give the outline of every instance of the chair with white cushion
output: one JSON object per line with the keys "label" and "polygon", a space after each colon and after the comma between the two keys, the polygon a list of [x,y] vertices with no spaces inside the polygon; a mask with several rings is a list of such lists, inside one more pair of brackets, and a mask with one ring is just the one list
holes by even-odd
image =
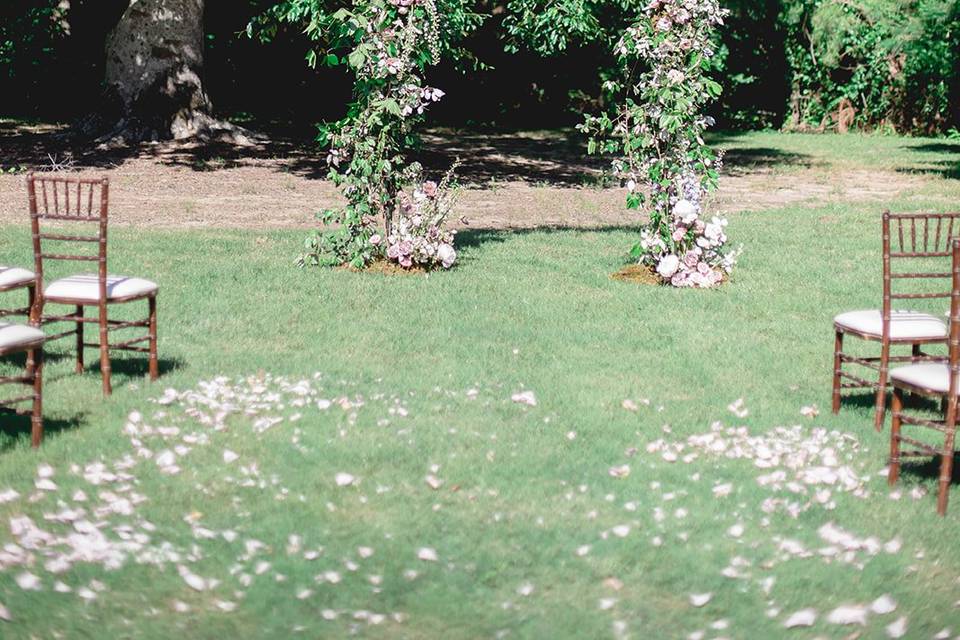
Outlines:
{"label": "chair with white cushion", "polygon": [[[943,360],[943,356],[931,356],[922,350],[923,345],[946,343],[948,334],[947,324],[935,315],[913,311],[894,310],[891,305],[898,300],[911,301],[950,297],[950,292],[930,291],[930,280],[949,278],[951,274],[946,271],[946,263],[951,256],[950,241],[956,232],[960,234],[960,213],[934,214],[895,214],[885,211],[882,217],[883,291],[882,308],[841,313],[834,318],[835,342],[832,405],[833,413],[839,413],[842,389],[870,388],[875,391],[874,427],[879,431],[883,424],[890,363],[934,361]],[[880,356],[858,357],[843,351],[844,338],[848,335],[880,343]],[[872,381],[843,368],[843,364],[855,364],[875,371],[877,377]],[[930,265],[928,269],[918,272],[893,270],[893,260],[909,269],[920,263]],[[911,355],[891,355],[891,346],[911,346]],[[894,291],[894,282],[902,283],[898,290]]]}
{"label": "chair with white cushion", "polygon": [[8,316],[28,316],[34,302],[36,286],[36,276],[33,271],[17,267],[0,266],[0,293],[23,289],[27,289],[28,299],[27,306],[8,309],[0,309],[0,318]]}
{"label": "chair with white cushion", "polygon": [[[947,362],[926,362],[894,368],[890,373],[891,384],[893,388],[891,439],[888,478],[891,487],[899,478],[901,460],[906,457],[938,457],[940,461],[939,482],[937,509],[940,516],[946,513],[949,488],[952,477],[958,398],[960,391],[960,288],[960,239],[954,239],[951,244],[952,260],[952,284],[949,338],[949,354]],[[939,398],[944,415],[942,420],[929,420],[904,413],[904,392]],[[903,424],[927,427],[943,435],[942,447],[915,438],[902,435]],[[903,443],[915,448],[907,450],[902,449]]]}
{"label": "chair with white cushion", "polygon": [[[77,372],[82,373],[84,368],[83,347],[99,348],[103,393],[108,396],[112,391],[110,351],[132,351],[148,354],[150,379],[158,378],[156,299],[159,287],[153,282],[140,278],[108,274],[107,266],[108,178],[93,179],[38,176],[31,173],[27,178],[36,272],[43,279],[45,261],[55,260],[96,262],[93,272],[61,278],[48,283],[38,295],[39,307],[42,311],[48,303],[74,306],[73,314],[57,315],[43,313],[41,322],[75,322],[75,329],[51,335],[50,340],[72,335],[76,336]],[[131,322],[108,318],[108,308],[113,305],[146,300],[149,317]],[[113,332],[136,327],[146,328],[147,335],[111,342],[110,337]],[[84,323],[97,323],[99,330],[98,343],[84,342]],[[86,253],[66,253],[66,244],[94,247]],[[85,317],[84,310],[88,306],[97,307],[97,317]],[[96,227],[96,232],[88,231],[91,225]],[[89,226],[86,230],[77,227]]]}
{"label": "chair with white cushion", "polygon": [[0,322],[0,357],[26,352],[27,356],[25,374],[17,376],[0,376],[0,386],[11,384],[23,385],[30,389],[29,393],[7,397],[0,401],[0,407],[6,411],[20,414],[29,412],[17,406],[29,400],[32,405],[29,411],[31,418],[31,442],[34,447],[39,446],[43,436],[42,403],[42,378],[44,333],[38,328],[25,325]]}

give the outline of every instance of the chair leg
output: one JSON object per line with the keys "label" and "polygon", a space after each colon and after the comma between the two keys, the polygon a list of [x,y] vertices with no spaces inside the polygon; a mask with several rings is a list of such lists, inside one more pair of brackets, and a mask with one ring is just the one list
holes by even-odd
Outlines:
{"label": "chair leg", "polygon": [[151,381],[159,379],[159,370],[157,352],[157,303],[155,295],[148,298],[149,312],[149,373]]}
{"label": "chair leg", "polygon": [[899,477],[900,469],[900,433],[902,424],[901,415],[903,407],[902,391],[894,386],[892,398],[891,414],[892,412],[888,479],[888,483],[891,487],[896,483]]}
{"label": "chair leg", "polygon": [[33,373],[33,389],[34,395],[32,412],[31,417],[31,443],[34,448],[39,447],[43,437],[42,398],[43,346],[29,352],[29,356],[34,362]]}
{"label": "chair leg", "polygon": [[938,514],[942,516],[946,514],[949,494],[949,490],[952,478],[952,470],[954,455],[954,434],[951,430],[946,436],[944,448],[941,459],[937,508]]}
{"label": "chair leg", "polygon": [[888,373],[889,357],[889,346],[888,344],[881,347],[881,352],[879,378],[876,395],[874,427],[877,432],[882,430],[885,415],[886,395],[886,389]]}
{"label": "chair leg", "polygon": [[921,344],[912,344],[912,357],[911,364],[914,364],[918,362],[922,356],[921,348]]}
{"label": "chair leg", "polygon": [[[82,374],[84,370],[84,323],[80,321],[76,321],[76,374]],[[82,318],[84,315],[84,307],[81,305],[76,305],[76,316]]]}
{"label": "chair leg", "polygon": [[111,377],[111,368],[109,355],[108,332],[107,312],[105,303],[101,301],[99,311],[99,326],[100,358],[103,395],[108,396],[112,394]]}
{"label": "chair leg", "polygon": [[836,331],[835,342],[834,365],[834,371],[832,391],[832,410],[833,414],[837,414],[840,410],[841,390],[841,366],[842,362],[841,358],[844,335],[842,331]]}

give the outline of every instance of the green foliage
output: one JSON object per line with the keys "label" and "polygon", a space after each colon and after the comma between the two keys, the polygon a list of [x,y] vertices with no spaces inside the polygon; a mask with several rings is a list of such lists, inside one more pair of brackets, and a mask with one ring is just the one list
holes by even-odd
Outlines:
{"label": "green foliage", "polygon": [[42,66],[50,61],[54,44],[68,32],[68,26],[65,20],[67,8],[58,0],[19,0],[15,2],[8,1],[0,4],[0,76],[25,82],[30,80],[33,75],[41,73]]}
{"label": "green foliage", "polygon": [[957,119],[956,107],[951,105],[960,90],[960,5],[954,0],[788,0],[783,3],[782,22],[788,34],[787,53],[793,77],[791,122],[793,126],[844,127],[850,124],[864,128],[890,128],[905,132],[931,133],[944,130]]}

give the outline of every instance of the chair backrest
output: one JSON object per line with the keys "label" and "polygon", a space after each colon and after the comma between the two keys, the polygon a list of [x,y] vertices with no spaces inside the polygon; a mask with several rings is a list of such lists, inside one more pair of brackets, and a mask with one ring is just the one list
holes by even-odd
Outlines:
{"label": "chair backrest", "polygon": [[[96,262],[101,300],[106,300],[107,260],[108,178],[89,178],[41,176],[29,172],[27,182],[36,276],[42,282],[45,260]],[[50,243],[59,243],[60,251],[47,251],[44,246]],[[54,232],[46,230],[46,221],[59,223]],[[79,249],[84,246],[96,250],[84,253]],[[64,244],[77,245],[75,249],[68,250]],[[81,228],[85,226],[94,226],[96,231]],[[38,290],[38,298],[42,297],[42,292]]]}
{"label": "chair backrest", "polygon": [[956,424],[956,420],[958,385],[958,375],[960,375],[960,238],[951,240],[952,260],[952,290],[950,310],[949,351],[949,365],[950,369],[949,384],[946,424]]}
{"label": "chair backrest", "polygon": [[[960,212],[948,213],[921,213],[897,214],[886,211],[882,215],[883,239],[883,305],[884,335],[889,335],[890,316],[894,300],[949,298],[953,295],[944,282],[943,288],[933,291],[931,286],[924,287],[919,284],[934,279],[950,280],[954,274],[945,270],[945,261],[954,255],[953,240],[955,235],[960,236]],[[931,259],[929,268],[924,268],[918,271],[899,271],[894,269],[893,262],[913,264],[925,264],[925,259]],[[894,291],[894,281],[903,282],[902,286]]]}

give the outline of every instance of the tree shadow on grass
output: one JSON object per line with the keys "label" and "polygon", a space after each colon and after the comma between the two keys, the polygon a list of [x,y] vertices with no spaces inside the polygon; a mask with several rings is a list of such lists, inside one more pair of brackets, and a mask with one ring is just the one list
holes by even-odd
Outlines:
{"label": "tree shadow on grass", "polygon": [[[310,179],[325,179],[328,172],[324,150],[314,142],[314,131],[309,127],[274,122],[256,124],[263,134],[246,145],[214,141],[164,142],[106,148],[95,148],[90,142],[71,136],[63,125],[38,125],[6,121],[0,123],[0,149],[3,167],[43,171],[58,165],[72,169],[113,169],[132,159],[149,159],[162,164],[205,172],[267,164],[271,170]],[[524,182],[536,186],[565,187],[604,186],[611,180],[604,173],[610,162],[610,157],[587,155],[585,137],[573,130],[529,131],[435,129],[424,132],[424,146],[413,154],[431,176],[442,174],[458,157],[462,163],[458,173],[460,184],[475,188],[490,188],[505,182]],[[724,175],[737,175],[791,166],[810,167],[813,163],[811,156],[765,147],[752,147],[740,143],[740,134],[722,132],[711,136],[710,143],[727,149],[724,170]]]}
{"label": "tree shadow on grass", "polygon": [[[113,384],[133,382],[141,380],[149,381],[149,362],[147,356],[139,357],[135,356],[119,357],[112,355],[110,363]],[[160,379],[168,373],[181,370],[187,367],[187,363],[179,358],[158,358],[158,364]],[[94,373],[99,376],[101,371],[99,359],[89,364],[85,371]]]}
{"label": "tree shadow on grass", "polygon": [[945,142],[934,142],[917,145],[906,145],[902,148],[922,154],[950,155],[954,157],[933,160],[922,160],[922,166],[899,168],[898,171],[904,173],[937,175],[949,179],[960,180],[960,142],[943,141]]}

